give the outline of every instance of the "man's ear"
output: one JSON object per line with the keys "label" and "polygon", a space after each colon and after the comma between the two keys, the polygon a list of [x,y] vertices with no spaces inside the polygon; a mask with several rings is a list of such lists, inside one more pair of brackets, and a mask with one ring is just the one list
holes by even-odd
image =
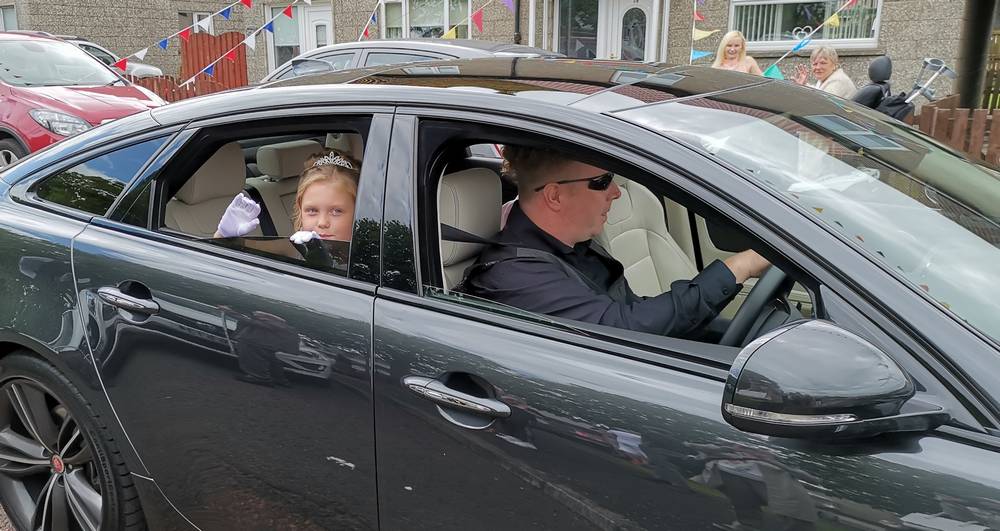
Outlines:
{"label": "man's ear", "polygon": [[560,212],[563,208],[562,202],[566,199],[565,194],[562,193],[562,187],[556,185],[551,186],[547,186],[539,192],[542,197],[542,199],[548,209],[555,212]]}

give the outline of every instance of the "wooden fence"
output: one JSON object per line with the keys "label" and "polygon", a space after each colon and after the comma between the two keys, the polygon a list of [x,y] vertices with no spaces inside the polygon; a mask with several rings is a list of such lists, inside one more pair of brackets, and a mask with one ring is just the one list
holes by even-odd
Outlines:
{"label": "wooden fence", "polygon": [[[245,37],[241,32],[229,32],[217,36],[204,33],[192,34],[187,42],[181,41],[180,55],[181,59],[180,80],[171,76],[164,76],[137,78],[128,76],[130,81],[152,91],[168,102],[172,102],[192,97],[245,86],[248,84],[248,79],[245,47],[240,45]],[[232,60],[224,58],[215,63],[212,77],[200,71],[235,47],[235,53]],[[184,86],[180,84],[198,74],[193,83]]]}
{"label": "wooden fence", "polygon": [[984,89],[980,105],[987,110],[991,110],[1000,108],[1000,30],[994,30],[991,37],[984,81]]}
{"label": "wooden fence", "polygon": [[933,104],[924,105],[918,114],[912,121],[920,130],[939,141],[977,160],[983,160],[994,166],[1000,166],[1000,110],[957,108],[958,95],[952,95]]}

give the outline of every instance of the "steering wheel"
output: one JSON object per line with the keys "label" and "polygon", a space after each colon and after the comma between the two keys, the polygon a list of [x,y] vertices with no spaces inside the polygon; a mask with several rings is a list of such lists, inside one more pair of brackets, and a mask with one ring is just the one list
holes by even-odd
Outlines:
{"label": "steering wheel", "polygon": [[769,303],[790,291],[794,283],[790,277],[776,266],[771,266],[763,276],[759,278],[743,303],[737,311],[719,342],[719,345],[740,347],[753,327],[758,317]]}

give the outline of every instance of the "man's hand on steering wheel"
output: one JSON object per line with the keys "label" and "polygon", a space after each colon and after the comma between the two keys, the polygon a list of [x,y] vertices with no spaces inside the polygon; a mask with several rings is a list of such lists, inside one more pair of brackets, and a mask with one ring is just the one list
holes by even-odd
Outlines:
{"label": "man's hand on steering wheel", "polygon": [[736,254],[728,258],[724,261],[725,265],[731,270],[738,284],[742,284],[749,278],[753,278],[760,277],[771,265],[769,261],[753,250],[747,250]]}

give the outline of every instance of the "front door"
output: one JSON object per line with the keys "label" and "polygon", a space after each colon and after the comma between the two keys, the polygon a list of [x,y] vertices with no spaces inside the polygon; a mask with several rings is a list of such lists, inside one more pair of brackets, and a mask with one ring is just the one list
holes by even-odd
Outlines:
{"label": "front door", "polygon": [[305,45],[303,52],[322,47],[333,43],[332,18],[332,13],[329,7],[310,7],[305,10],[304,25],[305,37],[304,41]]}
{"label": "front door", "polygon": [[599,41],[598,55],[603,58],[636,61],[649,61],[654,59],[654,44],[650,38],[653,21],[652,0],[609,0],[601,4],[600,31],[602,37]]}

